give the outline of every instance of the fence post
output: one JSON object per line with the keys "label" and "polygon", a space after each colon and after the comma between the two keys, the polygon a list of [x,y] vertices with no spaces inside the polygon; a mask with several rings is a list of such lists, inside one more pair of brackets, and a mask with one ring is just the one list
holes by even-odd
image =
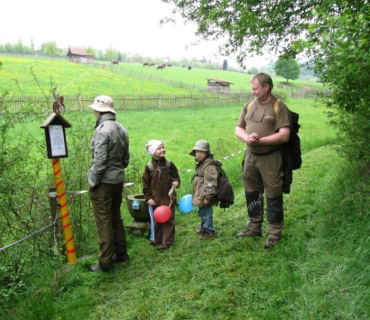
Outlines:
{"label": "fence post", "polygon": [[158,104],[159,102],[159,108],[161,108],[161,94],[159,94],[159,99]]}
{"label": "fence post", "polygon": [[79,111],[82,112],[82,102],[81,93],[78,93],[78,99]]}
{"label": "fence post", "polygon": [[293,87],[292,90],[291,96],[293,99]]}
{"label": "fence post", "polygon": [[[59,226],[56,222],[57,220],[57,205],[58,205],[57,201],[56,188],[54,187],[50,187],[49,190],[49,200],[51,212],[51,218],[52,222],[54,225],[53,229],[54,239],[54,243],[58,248],[59,246],[59,239],[57,235],[60,235],[61,233]],[[57,255],[59,252],[55,249],[53,254]]]}
{"label": "fence post", "polygon": [[124,99],[124,95],[122,98],[122,108],[124,111],[125,106]]}

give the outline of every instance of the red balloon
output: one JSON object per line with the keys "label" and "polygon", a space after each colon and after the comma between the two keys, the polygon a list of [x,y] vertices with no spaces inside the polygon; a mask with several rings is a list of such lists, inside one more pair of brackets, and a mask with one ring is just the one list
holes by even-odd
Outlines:
{"label": "red balloon", "polygon": [[163,205],[158,207],[154,210],[154,219],[157,221],[155,222],[163,223],[167,222],[170,218],[171,216],[171,209],[167,206]]}

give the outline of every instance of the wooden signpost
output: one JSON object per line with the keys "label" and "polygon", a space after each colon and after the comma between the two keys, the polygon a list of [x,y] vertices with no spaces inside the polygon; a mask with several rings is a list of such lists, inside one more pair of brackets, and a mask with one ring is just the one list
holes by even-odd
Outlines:
{"label": "wooden signpost", "polygon": [[74,244],[72,229],[67,202],[65,189],[59,159],[68,157],[68,152],[65,133],[65,128],[70,128],[71,124],[59,114],[59,109],[57,112],[53,112],[44,122],[41,126],[41,128],[45,129],[45,135],[47,146],[48,158],[51,159],[52,164],[57,196],[60,207],[60,211],[63,229],[64,238],[66,242],[67,259],[70,264],[77,264],[76,252]]}

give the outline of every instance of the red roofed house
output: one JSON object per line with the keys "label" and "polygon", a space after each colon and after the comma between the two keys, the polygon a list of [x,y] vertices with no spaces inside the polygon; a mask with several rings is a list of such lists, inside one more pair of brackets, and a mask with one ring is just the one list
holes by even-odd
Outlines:
{"label": "red roofed house", "polygon": [[230,93],[230,84],[234,84],[233,83],[220,79],[207,79],[208,83],[208,90],[209,92],[220,93]]}
{"label": "red roofed house", "polygon": [[69,57],[69,61],[71,62],[82,63],[93,63],[94,61],[94,56],[88,53],[84,47],[70,47],[68,50],[67,56]]}

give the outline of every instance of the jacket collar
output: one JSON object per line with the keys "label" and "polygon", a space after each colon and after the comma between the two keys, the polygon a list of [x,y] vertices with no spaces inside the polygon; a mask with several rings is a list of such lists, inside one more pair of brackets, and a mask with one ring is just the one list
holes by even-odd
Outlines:
{"label": "jacket collar", "polygon": [[96,128],[105,121],[109,120],[114,121],[116,120],[116,115],[110,112],[108,112],[101,115],[101,116],[96,122],[95,128]]}

